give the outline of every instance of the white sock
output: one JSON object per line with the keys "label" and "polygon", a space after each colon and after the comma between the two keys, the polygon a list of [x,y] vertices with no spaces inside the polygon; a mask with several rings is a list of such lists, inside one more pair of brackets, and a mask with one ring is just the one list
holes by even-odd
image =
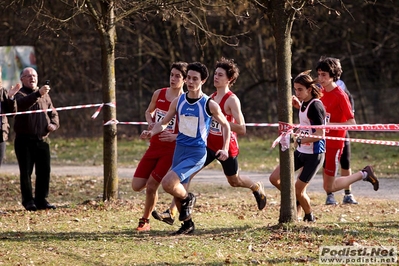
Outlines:
{"label": "white sock", "polygon": [[368,174],[366,171],[360,171],[362,174],[362,179],[365,180],[367,178]]}

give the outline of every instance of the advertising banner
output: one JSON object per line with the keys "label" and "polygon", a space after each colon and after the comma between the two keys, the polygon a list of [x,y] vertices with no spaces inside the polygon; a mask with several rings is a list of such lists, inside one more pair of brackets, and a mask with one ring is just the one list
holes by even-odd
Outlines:
{"label": "advertising banner", "polygon": [[0,46],[0,62],[1,70],[2,86],[7,89],[10,89],[11,85],[15,85],[15,84],[20,82],[20,73],[24,67],[32,67],[37,69],[34,48],[33,46]]}

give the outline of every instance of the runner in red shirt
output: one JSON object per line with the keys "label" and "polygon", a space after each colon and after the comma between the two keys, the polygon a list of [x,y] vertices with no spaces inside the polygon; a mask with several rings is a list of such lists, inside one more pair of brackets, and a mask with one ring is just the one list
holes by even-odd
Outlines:
{"label": "runner in red shirt", "polygon": [[[139,220],[139,224],[136,231],[150,231],[149,217],[155,206],[158,196],[158,188],[162,179],[166,174],[171,166],[173,157],[178,129],[176,117],[171,121],[163,132],[153,136],[150,140],[150,145],[146,152],[140,161],[138,165],[132,180],[132,189],[135,191],[141,191],[146,188],[146,198],[143,216]],[[183,88],[187,73],[187,63],[183,62],[177,62],[172,64],[170,72],[170,87],[159,89],[154,92],[150,103],[144,114],[148,124],[148,130],[151,130],[155,123],[161,121],[167,112],[172,101],[183,93]]]}
{"label": "runner in red shirt", "polygon": [[[239,174],[238,160],[239,148],[237,138],[237,134],[245,135],[246,131],[245,120],[241,110],[241,105],[238,98],[230,89],[233,85],[238,77],[239,73],[239,69],[233,60],[222,58],[217,63],[215,67],[214,78],[214,85],[217,91],[211,95],[211,98],[217,102],[220,106],[224,115],[230,123],[231,131],[232,131],[229,148],[229,158],[224,161],[219,160],[223,168],[224,173],[229,183],[233,187],[242,187],[251,189],[257,202],[258,209],[261,210],[266,206],[266,197],[263,188],[263,184],[260,182],[254,182],[247,176],[243,176]],[[207,159],[203,167],[205,167],[217,158],[215,155],[216,151],[221,147],[223,139],[221,129],[216,121],[212,121],[210,133],[208,137],[207,150]]]}
{"label": "runner in red shirt", "polygon": [[[326,110],[326,122],[330,125],[341,125],[356,124],[350,103],[347,94],[340,89],[335,83],[342,72],[341,65],[338,59],[326,57],[328,58],[321,58],[316,67],[318,75],[318,81],[322,88],[323,97],[321,99]],[[344,141],[340,140],[332,140],[327,137],[337,137],[344,138],[346,134],[346,130],[330,130],[326,129],[326,151],[323,175],[323,185],[327,195],[326,205],[337,204],[332,193],[348,187],[351,184],[361,179],[372,183],[374,190],[378,190],[379,184],[378,180],[375,176],[371,166],[366,166],[363,170],[351,175],[342,177],[335,179],[336,174],[339,168],[339,161],[344,145]]]}

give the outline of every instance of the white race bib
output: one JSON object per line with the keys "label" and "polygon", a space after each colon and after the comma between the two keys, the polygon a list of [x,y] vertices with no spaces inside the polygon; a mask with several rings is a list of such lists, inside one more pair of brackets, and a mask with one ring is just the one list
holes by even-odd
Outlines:
{"label": "white race bib", "polygon": [[[159,109],[156,109],[155,116],[155,122],[159,122],[159,121],[163,120],[167,112],[164,111]],[[165,130],[167,131],[174,132],[176,121],[176,116],[174,116],[167,126]]]}
{"label": "white race bib", "polygon": [[209,133],[213,135],[222,136],[222,130],[221,126],[217,120],[213,119],[211,121],[210,131]]}
{"label": "white race bib", "polygon": [[181,115],[180,118],[179,127],[179,131],[185,135],[191,137],[195,138],[197,134],[198,126],[198,117],[193,116],[189,116]]}

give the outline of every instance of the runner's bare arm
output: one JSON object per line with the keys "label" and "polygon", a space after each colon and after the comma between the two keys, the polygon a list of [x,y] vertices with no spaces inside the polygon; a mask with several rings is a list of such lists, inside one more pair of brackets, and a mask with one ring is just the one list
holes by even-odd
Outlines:
{"label": "runner's bare arm", "polygon": [[154,116],[154,112],[156,108],[156,104],[160,91],[159,89],[153,93],[152,98],[145,112],[145,118],[148,124],[148,130],[151,130],[155,123],[153,118]]}
{"label": "runner's bare arm", "polygon": [[231,131],[233,131],[240,135],[245,135],[246,131],[245,120],[241,110],[241,106],[239,98],[235,95],[230,97],[229,98],[226,102],[226,104],[231,114],[235,120],[235,123],[229,123],[231,128]]}

